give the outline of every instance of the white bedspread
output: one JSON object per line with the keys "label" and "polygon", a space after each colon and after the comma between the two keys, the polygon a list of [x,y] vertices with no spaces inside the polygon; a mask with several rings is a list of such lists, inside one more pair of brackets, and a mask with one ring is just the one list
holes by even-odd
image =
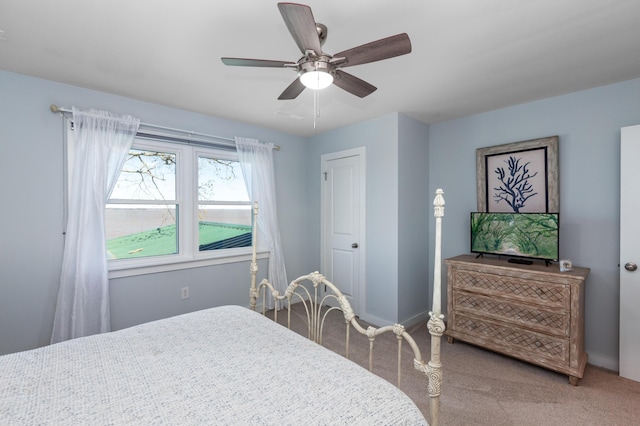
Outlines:
{"label": "white bedspread", "polygon": [[33,350],[0,357],[0,425],[84,424],[89,425],[181,425],[190,424],[269,425],[338,424],[361,425],[426,425],[425,420],[413,402],[393,385],[346,359],[245,308],[234,306],[225,306],[170,318],[106,334],[73,340]]}

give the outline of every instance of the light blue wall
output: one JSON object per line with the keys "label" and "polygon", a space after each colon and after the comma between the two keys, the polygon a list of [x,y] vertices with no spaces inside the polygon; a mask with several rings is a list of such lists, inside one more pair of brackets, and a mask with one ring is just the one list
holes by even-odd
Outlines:
{"label": "light blue wall", "polygon": [[[232,138],[236,136],[250,137],[280,145],[282,149],[274,153],[279,221],[287,225],[282,227],[282,239],[288,275],[293,278],[308,272],[306,245],[300,238],[308,226],[306,216],[306,139],[250,125],[188,112],[7,72],[0,71],[0,141],[3,158],[0,176],[2,200],[0,238],[0,354],[33,348],[49,343],[59,280],[63,243],[62,229],[63,225],[63,122],[60,116],[49,111],[49,105],[54,103],[62,107],[96,108],[137,116],[144,122]],[[231,303],[246,305],[249,281],[249,264],[244,262],[234,264],[162,274],[155,274],[111,280],[112,322],[114,329],[205,307]],[[180,287],[190,285],[190,299],[180,300]],[[211,102],[222,102],[214,94],[210,94]]]}
{"label": "light blue wall", "polygon": [[[443,223],[443,258],[469,252],[469,212],[476,210],[475,149],[479,148],[555,135],[559,136],[560,216],[560,257],[573,260],[574,265],[592,268],[586,284],[586,348],[591,363],[616,370],[618,365],[619,272],[619,152],[620,128],[640,123],[640,79],[629,81],[529,103],[430,126],[429,175],[430,194],[441,186],[445,191],[446,208]],[[432,218],[430,229],[434,227]]]}
{"label": "light blue wall", "polygon": [[[321,164],[321,155],[358,147],[366,147],[366,278],[366,306],[360,317],[377,324],[411,321],[416,317],[422,318],[427,310],[428,289],[426,280],[428,247],[427,243],[428,233],[425,212],[429,203],[426,195],[428,179],[427,157],[428,141],[428,126],[396,112],[377,118],[315,136],[310,139],[309,161],[310,203],[309,220],[312,238],[320,242]],[[320,260],[320,243],[311,245],[310,258]]]}
{"label": "light blue wall", "polygon": [[376,322],[394,322],[397,317],[398,253],[398,114],[394,113],[385,116],[314,136],[309,140],[308,176],[310,195],[309,223],[311,232],[310,259],[317,259],[317,264],[311,268],[320,269],[320,251],[321,155],[358,147],[366,147],[366,229],[367,257],[365,270],[366,292],[366,312],[360,314],[364,320]]}
{"label": "light blue wall", "polygon": [[399,183],[398,187],[399,199],[398,206],[399,214],[398,233],[399,239],[398,248],[398,320],[412,322],[425,319],[425,314],[429,309],[429,285],[430,279],[428,266],[430,262],[428,244],[430,233],[428,228],[429,217],[433,215],[433,195],[428,193],[429,185],[428,154],[429,142],[428,138],[429,126],[400,113],[398,126],[399,136]]}

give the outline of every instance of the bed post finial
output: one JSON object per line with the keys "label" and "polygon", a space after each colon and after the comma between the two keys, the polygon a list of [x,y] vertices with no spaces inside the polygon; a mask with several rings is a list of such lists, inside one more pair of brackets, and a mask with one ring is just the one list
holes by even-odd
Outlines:
{"label": "bed post finial", "polygon": [[445,204],[444,197],[443,198],[444,191],[441,189],[437,189],[433,204],[434,206],[434,216],[437,218],[442,218],[444,215],[444,208]]}
{"label": "bed post finial", "polygon": [[441,312],[441,222],[444,215],[444,207],[445,203],[443,195],[444,191],[441,189],[437,189],[433,204],[434,206],[434,215],[436,219],[435,242],[434,276],[433,305],[432,307],[434,314],[439,315]]}
{"label": "bed post finial", "polygon": [[431,359],[428,363],[427,367],[429,379],[428,391],[430,399],[430,426],[439,426],[439,413],[440,397],[442,381],[442,365],[440,361],[441,342],[441,338],[445,330],[444,317],[441,313],[441,222],[444,215],[444,207],[445,203],[443,195],[444,191],[438,188],[434,200],[434,216],[436,219],[435,242],[434,274],[433,293],[433,305],[432,310],[429,314],[430,318],[427,324],[428,329],[431,336]]}

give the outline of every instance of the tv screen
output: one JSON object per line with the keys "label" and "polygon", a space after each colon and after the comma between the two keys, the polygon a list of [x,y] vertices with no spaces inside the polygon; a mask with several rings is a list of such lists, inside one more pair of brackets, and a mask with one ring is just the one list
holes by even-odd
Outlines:
{"label": "tv screen", "polygon": [[559,213],[503,213],[471,212],[471,253],[501,255],[555,261],[559,260]]}

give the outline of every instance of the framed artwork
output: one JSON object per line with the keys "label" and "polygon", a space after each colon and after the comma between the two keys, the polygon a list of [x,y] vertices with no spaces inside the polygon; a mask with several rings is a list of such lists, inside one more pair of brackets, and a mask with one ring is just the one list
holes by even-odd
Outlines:
{"label": "framed artwork", "polygon": [[544,213],[559,213],[558,150],[558,136],[543,138],[476,149],[477,186],[477,207],[479,212],[508,212],[523,213],[527,212]]}

